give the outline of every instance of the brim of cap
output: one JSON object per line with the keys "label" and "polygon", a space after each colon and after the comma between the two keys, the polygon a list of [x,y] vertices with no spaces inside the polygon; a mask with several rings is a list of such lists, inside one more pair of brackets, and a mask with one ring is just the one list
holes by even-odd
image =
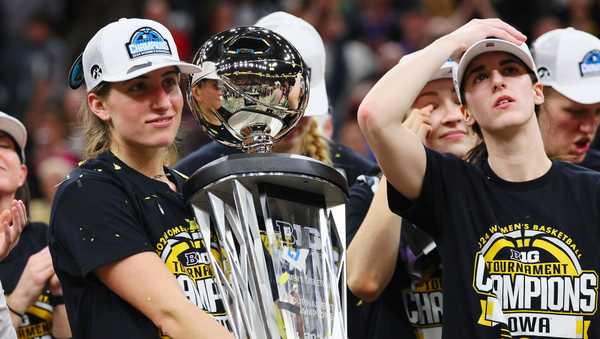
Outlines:
{"label": "brim of cap", "polygon": [[216,70],[211,72],[207,72],[193,73],[192,78],[192,83],[193,85],[197,84],[198,81],[207,79],[210,80],[221,80],[218,75]]}
{"label": "brim of cap", "polygon": [[[158,63],[154,63],[146,67],[142,67],[132,72],[125,75],[113,76],[107,75],[103,77],[102,81],[113,82],[117,82],[129,80],[150,72],[163,68],[176,66],[181,73],[188,74],[192,74],[202,72],[202,69],[198,66],[193,64],[175,60],[172,61],[167,61]],[[89,92],[92,89],[88,89]]]}
{"label": "brim of cap", "polygon": [[561,94],[571,100],[581,104],[593,104],[600,103],[600,85],[596,84],[595,85],[591,85],[585,81],[580,81],[579,83],[570,85],[565,85],[547,84],[547,86],[551,87]]}
{"label": "brim of cap", "polygon": [[326,116],[329,112],[329,106],[327,93],[326,89],[325,82],[321,82],[321,84],[310,88],[309,98],[308,103],[303,116],[307,117],[314,116]]}
{"label": "brim of cap", "polygon": [[27,140],[27,133],[25,128],[21,122],[17,119],[11,116],[6,115],[2,115],[0,118],[0,130],[10,135],[15,141],[20,149],[23,160],[24,162],[24,152]]}
{"label": "brim of cap", "polygon": [[444,66],[437,70],[436,72],[429,81],[431,81],[443,79],[452,79],[453,75],[452,74],[452,66]]}
{"label": "brim of cap", "polygon": [[[492,52],[505,52],[515,56],[518,58],[537,76],[536,68],[532,57],[520,47],[518,45],[502,39],[490,38],[492,39],[485,39],[478,42],[473,45],[465,52],[461,58],[457,68],[457,73],[455,78],[457,94],[460,89],[462,81],[463,81],[464,73],[473,59],[482,54]],[[494,46],[489,46],[492,42]]]}

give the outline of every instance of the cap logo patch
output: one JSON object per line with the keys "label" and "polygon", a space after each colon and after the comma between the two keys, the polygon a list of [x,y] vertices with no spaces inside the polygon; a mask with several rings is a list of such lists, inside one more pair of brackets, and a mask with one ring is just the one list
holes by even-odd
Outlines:
{"label": "cap logo patch", "polygon": [[540,67],[537,72],[540,79],[542,79],[549,78],[551,75],[551,73],[549,69],[545,67]]}
{"label": "cap logo patch", "polygon": [[96,64],[92,66],[90,71],[92,78],[96,80],[101,76],[102,72],[102,70],[100,66]]}
{"label": "cap logo patch", "polygon": [[134,32],[126,46],[131,59],[142,56],[152,54],[165,54],[172,55],[168,41],[158,32],[152,28],[148,27],[142,27]]}
{"label": "cap logo patch", "polygon": [[582,77],[591,77],[600,75],[600,50],[592,50],[585,55],[582,60],[579,64],[580,73]]}

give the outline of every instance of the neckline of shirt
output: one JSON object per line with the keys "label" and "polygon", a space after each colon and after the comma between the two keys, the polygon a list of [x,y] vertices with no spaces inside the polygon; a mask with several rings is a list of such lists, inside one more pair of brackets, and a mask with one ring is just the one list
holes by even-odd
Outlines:
{"label": "neckline of shirt", "polygon": [[486,178],[499,186],[506,189],[517,191],[526,191],[536,189],[540,187],[545,185],[554,175],[556,171],[557,165],[556,161],[552,161],[552,165],[544,174],[537,178],[531,180],[525,181],[517,181],[517,182],[505,180],[498,176],[489,165],[488,161],[484,160],[482,165],[483,169],[483,173]]}

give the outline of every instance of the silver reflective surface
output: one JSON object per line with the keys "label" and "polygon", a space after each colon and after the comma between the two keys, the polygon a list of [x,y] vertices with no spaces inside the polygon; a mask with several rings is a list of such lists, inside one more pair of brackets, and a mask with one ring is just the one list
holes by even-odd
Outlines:
{"label": "silver reflective surface", "polygon": [[189,105],[196,119],[212,138],[226,145],[239,148],[249,152],[270,150],[270,145],[287,134],[295,125],[302,116],[308,100],[309,90],[310,72],[297,50],[284,38],[268,29],[256,27],[238,27],[219,33],[204,43],[192,61],[204,70],[188,78],[185,88]]}

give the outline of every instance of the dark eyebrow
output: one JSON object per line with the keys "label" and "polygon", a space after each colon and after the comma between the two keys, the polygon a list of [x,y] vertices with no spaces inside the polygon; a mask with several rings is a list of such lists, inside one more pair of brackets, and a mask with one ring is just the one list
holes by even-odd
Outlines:
{"label": "dark eyebrow", "polygon": [[[177,75],[180,73],[178,69],[171,69],[162,74],[161,73],[161,77],[165,77],[175,74],[173,75]],[[126,82],[134,81],[135,80],[147,79],[150,77],[146,74],[142,74],[142,75],[136,77],[132,79],[126,80]]]}
{"label": "dark eyebrow", "polygon": [[161,75],[163,77],[169,76],[175,74],[173,75],[178,75],[180,73],[178,69],[174,69],[176,70],[170,70],[166,72]]}
{"label": "dark eyebrow", "polygon": [[511,64],[513,63],[520,64],[520,62],[512,58],[508,58],[499,62],[499,65],[502,66],[506,65],[507,64]]}
{"label": "dark eyebrow", "polygon": [[[565,109],[566,111],[574,114],[579,115],[585,114],[588,110],[587,109],[583,107],[577,108],[566,107]],[[600,111],[600,109],[597,109],[596,112]]]}
{"label": "dark eyebrow", "polygon": [[469,69],[468,69],[463,78],[465,80],[472,74],[478,72],[479,72],[485,69],[485,67],[484,65],[480,65],[473,68]]}

